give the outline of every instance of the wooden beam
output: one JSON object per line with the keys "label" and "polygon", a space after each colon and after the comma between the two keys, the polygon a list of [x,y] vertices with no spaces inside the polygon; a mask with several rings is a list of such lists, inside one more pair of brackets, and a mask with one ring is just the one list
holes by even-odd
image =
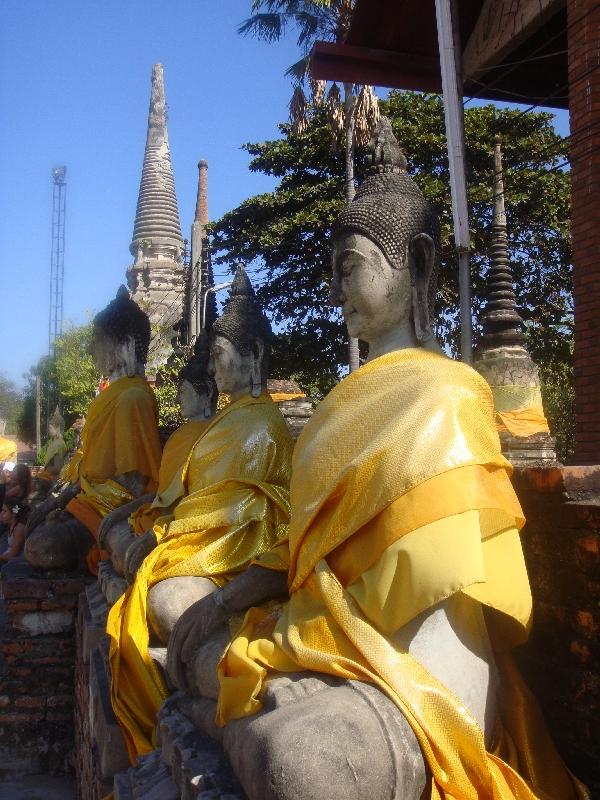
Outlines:
{"label": "wooden beam", "polygon": [[313,47],[310,58],[310,73],[314,79],[319,79],[372,85],[382,87],[433,92],[441,92],[441,79],[438,59],[409,53],[402,53],[335,43],[317,42]]}
{"label": "wooden beam", "polygon": [[489,68],[501,62],[524,41],[539,29],[551,17],[565,5],[565,0],[485,0],[477,21],[463,52],[463,70],[465,79],[480,79]]}

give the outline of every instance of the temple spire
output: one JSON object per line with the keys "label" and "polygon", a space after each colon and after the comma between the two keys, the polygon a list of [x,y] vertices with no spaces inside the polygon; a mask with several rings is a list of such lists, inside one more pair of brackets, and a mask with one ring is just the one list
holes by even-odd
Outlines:
{"label": "temple spire", "polygon": [[162,65],[158,63],[153,66],[146,143],[132,241],[129,249],[134,258],[127,270],[127,281],[134,300],[147,312],[153,327],[147,367],[148,374],[156,371],[168,358],[172,351],[172,341],[180,334],[183,311],[185,274],[183,261],[184,247],[180,224],[167,131],[167,119]]}
{"label": "temple spire", "polygon": [[487,282],[487,302],[482,315],[483,335],[483,347],[487,349],[495,347],[524,346],[523,321],[517,310],[517,303],[513,285],[513,277],[509,259],[507,229],[504,196],[504,186],[500,136],[496,136],[494,150],[494,204],[491,230],[490,267]]}
{"label": "temple spire", "polygon": [[170,153],[167,126],[167,119],[162,64],[156,63],[152,71],[151,92],[146,143],[132,242],[130,249],[136,260],[146,257],[150,252],[175,255],[178,260],[181,256],[183,245]]}
{"label": "temple spire", "polygon": [[523,321],[518,312],[509,257],[500,136],[496,136],[494,146],[494,199],[491,231],[490,264],[486,287],[487,301],[482,314],[483,333],[474,366],[488,382],[491,388],[498,431],[503,454],[514,464],[555,461],[555,440],[550,434],[543,407],[538,369],[526,349]]}

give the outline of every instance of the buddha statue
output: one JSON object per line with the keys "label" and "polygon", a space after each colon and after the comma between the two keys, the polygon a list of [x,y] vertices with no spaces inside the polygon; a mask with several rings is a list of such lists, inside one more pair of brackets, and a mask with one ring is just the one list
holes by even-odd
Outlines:
{"label": "buddha statue", "polygon": [[25,546],[25,556],[32,566],[44,569],[74,569],[85,565],[92,574],[96,574],[100,553],[98,546],[98,533],[103,517],[118,507],[156,488],[161,452],[157,425],[158,411],[153,392],[145,380],[144,371],[150,336],[150,325],[147,315],[130,299],[127,289],[122,285],[113,301],[95,317],[93,323],[92,354],[98,371],[109,376],[110,385],[91,402],[82,434],[82,453],[77,465],[77,476],[58,495],[42,503],[33,511],[28,524],[28,536]]}
{"label": "buddha statue", "polygon": [[207,374],[209,355],[208,335],[204,330],[196,340],[192,356],[180,371],[177,398],[183,416],[187,421],[170,436],[165,445],[161,458],[158,487],[155,493],[146,494],[116,509],[103,518],[99,531],[100,546],[107,550],[117,574],[125,576],[131,582],[145,557],[158,544],[153,528],[158,519],[171,513],[175,505],[185,492],[182,474],[192,449],[215,414],[218,395],[214,379]]}
{"label": "buddha statue", "polygon": [[[293,458],[287,577],[289,600],[280,601],[282,588],[259,564],[188,609],[174,628],[169,642],[167,667],[172,683],[198,697],[180,706],[206,732],[220,739],[249,800],[436,798],[571,798],[584,795],[553,749],[536,707],[510,659],[509,649],[528,638],[532,600],[518,533],[524,519],[509,479],[511,469],[500,450],[489,386],[474,370],[443,355],[435,341],[433,308],[440,253],[439,220],[406,170],[406,162],[387,120],[383,118],[370,145],[368,171],[353,201],[334,223],[331,302],[342,310],[349,334],[369,344],[368,361],[338,384],[319,405],[298,439]],[[253,603],[223,655],[216,646],[224,620],[234,620]]]}
{"label": "buddha statue", "polygon": [[170,515],[159,519],[152,530],[157,542],[138,568],[131,588],[112,606],[107,625],[110,641],[111,691],[113,707],[121,725],[131,760],[153,748],[157,711],[169,693],[159,661],[176,621],[196,601],[209,595],[245,571],[287,537],[292,441],[283,417],[266,391],[271,331],[243,267],[238,267],[223,314],[212,326],[209,372],[214,375],[219,391],[229,396],[231,402],[208,423],[189,455],[179,476],[185,491]]}
{"label": "buddha statue", "polygon": [[46,449],[43,468],[37,475],[37,479],[38,485],[45,482],[47,491],[49,491],[51,485],[59,478],[64,462],[67,449],[64,439],[64,429],[65,423],[58,406],[56,406],[55,410],[48,422],[48,428],[49,438]]}

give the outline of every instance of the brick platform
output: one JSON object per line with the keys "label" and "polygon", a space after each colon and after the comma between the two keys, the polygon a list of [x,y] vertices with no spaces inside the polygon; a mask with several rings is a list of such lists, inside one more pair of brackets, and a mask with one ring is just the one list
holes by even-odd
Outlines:
{"label": "brick platform", "polygon": [[513,480],[527,519],[522,538],[534,602],[534,624],[529,643],[516,654],[527,681],[539,699],[557,747],[574,773],[590,787],[593,796],[600,796],[600,647],[599,642],[600,614],[600,467],[553,467],[543,468],[516,468]]}
{"label": "brick platform", "polygon": [[19,774],[49,773],[62,774],[71,770],[69,761],[73,746],[74,668],[75,664],[75,623],[79,594],[89,580],[79,575],[75,576],[1,579],[0,586],[6,618],[0,644],[0,657],[2,672],[0,676],[0,772]]}

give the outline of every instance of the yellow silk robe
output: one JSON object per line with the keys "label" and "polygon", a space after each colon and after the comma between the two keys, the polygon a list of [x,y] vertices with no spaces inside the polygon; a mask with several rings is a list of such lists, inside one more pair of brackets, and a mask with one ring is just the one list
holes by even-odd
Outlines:
{"label": "yellow silk robe", "polygon": [[0,435],[0,462],[10,461],[14,463],[17,459],[17,447],[15,442]]}
{"label": "yellow silk robe", "polygon": [[152,750],[157,712],[168,693],[160,673],[148,653],[150,635],[146,617],[148,591],[156,584],[168,578],[183,576],[208,577],[220,586],[248,566],[252,561],[287,537],[289,517],[289,485],[293,444],[283,417],[270,399],[265,395],[255,399],[247,395],[223,409],[209,424],[193,449],[184,468],[163,495],[167,497],[179,493],[183,482],[187,488],[186,496],[176,505],[172,519],[158,520],[155,528],[160,542],[143,563],[132,586],[110,611],[106,630],[110,637],[111,691],[113,707],[123,730],[132,764],[136,755]]}
{"label": "yellow silk robe", "polygon": [[[161,450],[157,426],[158,410],[153,391],[144,378],[136,376],[119,378],[95,398],[90,405],[82,433],[82,453],[78,468],[78,475],[81,491],[67,506],[67,510],[88,528],[96,540],[99,526],[104,515],[133,499],[131,493],[118,483],[111,479],[115,476],[137,471],[148,479],[147,491],[154,491],[157,485],[161,454]],[[95,545],[87,558],[90,571],[97,572],[99,550]]]}
{"label": "yellow silk robe", "polygon": [[[252,608],[219,665],[220,690],[217,723],[254,713],[261,707],[260,692],[268,671],[309,670],[376,683],[402,711],[415,732],[432,775],[431,798],[520,798],[529,800],[536,796],[520,775],[501,758],[509,758],[542,797],[572,798],[576,787],[554,750],[538,714],[505,651],[527,637],[532,603],[518,533],[524,519],[509,479],[511,467],[501,454],[489,386],[472,368],[432,352],[410,349],[382,355],[346,378],[319,405],[300,436],[294,453],[291,492],[289,601],[279,610]],[[460,591],[484,605],[490,635],[504,677],[502,718],[497,731],[498,753],[487,754],[481,729],[457,698],[394,641],[393,632],[424,610]],[[397,559],[392,586],[372,585],[389,571],[391,554]]]}
{"label": "yellow silk robe", "polygon": [[[138,508],[129,518],[129,523],[135,534],[142,534],[152,528],[157,519],[165,514],[167,509],[173,506],[184,494],[185,488],[181,477],[186,466],[192,449],[208,425],[208,420],[189,420],[181,425],[169,438],[166,443],[161,458],[156,496],[153,501]],[[169,487],[172,487],[170,495],[168,491]]]}

